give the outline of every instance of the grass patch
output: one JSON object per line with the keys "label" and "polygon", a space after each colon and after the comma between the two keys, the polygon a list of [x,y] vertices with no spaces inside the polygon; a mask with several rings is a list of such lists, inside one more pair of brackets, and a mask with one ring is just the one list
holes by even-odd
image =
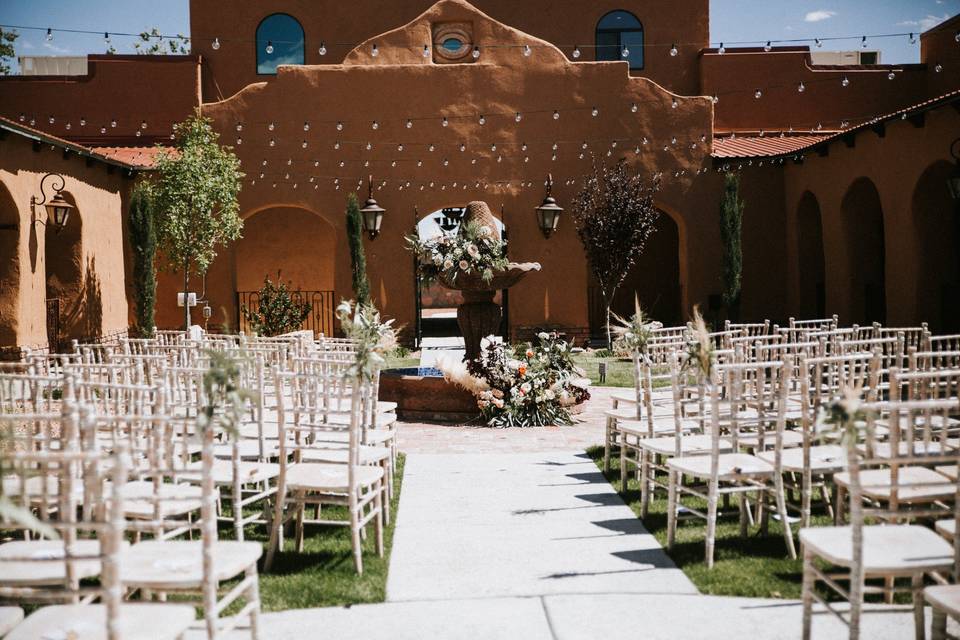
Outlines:
{"label": "grass patch", "polygon": [[[712,595],[797,599],[801,596],[802,576],[802,559],[789,559],[779,522],[771,517],[768,535],[761,535],[757,526],[749,528],[747,539],[740,538],[736,496],[731,496],[732,503],[727,515],[718,519],[714,569],[708,569],[705,562],[706,522],[700,519],[679,520],[674,549],[667,553],[702,593]],[[656,492],[656,499],[652,500],[644,524],[665,549],[667,542],[667,501],[665,492]],[[628,481],[627,491],[619,494],[639,518],[640,511],[640,487],[635,477]],[[616,490],[620,487],[619,456],[613,456],[607,479]],[[603,447],[592,447],[586,452],[602,470]],[[831,519],[824,513],[814,513],[810,523],[815,526],[831,524]],[[699,504],[690,498],[684,498],[684,504],[706,509],[705,500]]]}

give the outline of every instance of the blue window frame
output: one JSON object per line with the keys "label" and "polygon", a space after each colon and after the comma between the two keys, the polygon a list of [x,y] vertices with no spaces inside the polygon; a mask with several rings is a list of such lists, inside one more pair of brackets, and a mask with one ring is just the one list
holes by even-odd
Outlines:
{"label": "blue window frame", "polygon": [[[642,23],[631,13],[623,10],[615,10],[605,15],[598,21],[596,29],[596,61],[628,60],[631,70],[643,69],[644,63],[644,32]],[[625,59],[622,54],[625,46],[628,51],[628,55]]]}
{"label": "blue window frame", "polygon": [[289,14],[277,13],[268,16],[261,21],[256,31],[256,49],[257,73],[265,75],[275,75],[277,71],[277,66],[283,64],[305,64],[305,52],[304,31],[300,23]]}

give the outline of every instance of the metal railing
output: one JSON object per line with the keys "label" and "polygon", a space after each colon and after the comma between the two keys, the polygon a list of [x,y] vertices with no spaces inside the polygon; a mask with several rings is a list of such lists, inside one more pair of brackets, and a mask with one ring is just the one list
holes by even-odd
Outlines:
{"label": "metal railing", "polygon": [[[335,302],[334,291],[290,291],[291,299],[297,302],[310,304],[310,312],[299,329],[313,331],[315,335],[323,334],[327,336],[332,336],[334,331],[334,320]],[[236,291],[238,317],[237,322],[240,331],[247,332],[251,331],[243,312],[244,308],[256,313],[259,307],[259,291]]]}

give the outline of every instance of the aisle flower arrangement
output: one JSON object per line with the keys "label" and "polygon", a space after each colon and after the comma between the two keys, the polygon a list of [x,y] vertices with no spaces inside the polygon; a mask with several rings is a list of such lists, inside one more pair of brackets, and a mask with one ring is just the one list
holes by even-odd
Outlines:
{"label": "aisle flower arrangement", "polygon": [[441,360],[438,365],[448,381],[458,384],[475,395],[482,415],[488,425],[499,428],[562,425],[572,425],[571,408],[589,399],[589,381],[582,370],[575,366],[571,357],[568,344],[555,335],[543,332],[537,335],[537,343],[511,347],[486,339],[480,359],[465,364]]}
{"label": "aisle flower arrangement", "polygon": [[623,318],[615,313],[610,312],[617,324],[612,324],[610,328],[614,336],[613,350],[617,355],[630,357],[637,355],[643,358],[647,352],[647,345],[653,334],[654,329],[662,328],[662,323],[650,319],[641,308],[638,298],[635,297],[635,313],[628,319]]}
{"label": "aisle flower arrangement", "polygon": [[382,321],[378,310],[371,304],[359,304],[352,301],[342,301],[335,311],[344,334],[357,342],[356,359],[346,375],[370,380],[386,361],[386,355],[395,349],[397,345],[396,330],[393,326],[394,319]]}
{"label": "aisle flower arrangement", "polygon": [[461,225],[459,233],[439,235],[427,240],[421,240],[415,236],[408,236],[407,240],[410,250],[420,257],[420,275],[426,283],[434,281],[442,274],[452,283],[456,283],[458,278],[463,275],[480,277],[485,282],[490,282],[496,272],[507,270],[509,261],[506,256],[506,241],[500,239],[491,227],[473,222],[466,222]]}

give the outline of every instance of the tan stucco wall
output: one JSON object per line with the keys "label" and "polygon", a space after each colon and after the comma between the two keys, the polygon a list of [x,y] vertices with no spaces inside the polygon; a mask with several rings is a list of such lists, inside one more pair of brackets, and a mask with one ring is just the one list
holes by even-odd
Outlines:
{"label": "tan stucco wall", "polygon": [[[62,150],[41,146],[35,151],[31,141],[9,134],[0,147],[0,182],[17,209],[19,227],[18,231],[0,230],[2,234],[17,233],[19,248],[15,255],[0,255],[0,261],[17,260],[19,264],[19,277],[16,289],[5,287],[0,293],[0,314],[15,317],[16,337],[0,346],[4,348],[27,347],[45,348],[47,344],[46,323],[46,234],[55,232],[44,224],[31,224],[30,196],[40,194],[40,182],[45,173],[53,171],[62,174],[66,183],[64,191],[77,207],[68,222],[67,234],[79,224],[81,248],[79,269],[83,276],[76,289],[80,297],[64,301],[62,327],[63,337],[84,337],[122,332],[128,327],[128,309],[125,288],[124,246],[122,204],[127,181],[117,170],[111,174],[102,163],[87,164],[86,160],[73,155],[65,159]],[[38,207],[37,218],[42,221],[46,219],[44,207]]]}

